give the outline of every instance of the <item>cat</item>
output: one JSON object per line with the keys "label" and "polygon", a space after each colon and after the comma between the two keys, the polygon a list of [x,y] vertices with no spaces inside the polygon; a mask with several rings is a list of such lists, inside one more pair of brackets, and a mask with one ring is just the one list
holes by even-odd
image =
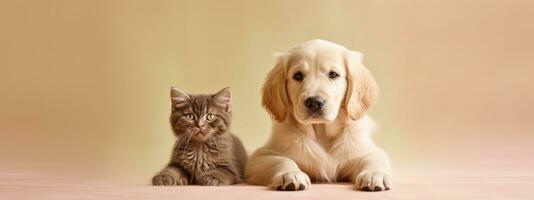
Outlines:
{"label": "cat", "polygon": [[225,88],[214,94],[208,95],[191,95],[171,86],[171,92],[172,112],[170,118],[171,124],[174,134],[177,138],[169,164],[161,171],[152,178],[152,185],[190,185],[188,184],[214,186],[235,184],[243,182],[244,178],[244,170],[247,160],[247,154],[240,140],[229,131],[232,115],[230,107],[231,101],[231,94],[229,88]]}

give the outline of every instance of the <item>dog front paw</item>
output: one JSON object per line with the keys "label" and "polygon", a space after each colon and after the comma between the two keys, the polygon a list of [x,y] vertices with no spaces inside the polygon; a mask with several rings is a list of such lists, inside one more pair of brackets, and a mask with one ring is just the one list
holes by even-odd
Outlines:
{"label": "dog front paw", "polygon": [[288,172],[281,175],[279,175],[273,178],[273,182],[271,186],[277,190],[284,191],[296,191],[308,189],[310,187],[311,183],[309,176],[304,173],[300,171],[296,171],[292,172]]}
{"label": "dog front paw", "polygon": [[188,185],[188,183],[187,178],[178,174],[167,171],[162,171],[153,177],[152,182],[153,185],[156,186],[164,186],[183,185]]}
{"label": "dog front paw", "polygon": [[368,170],[364,170],[358,174],[355,181],[355,185],[357,189],[365,191],[376,191],[389,190],[391,187],[391,176],[387,173],[379,171]]}

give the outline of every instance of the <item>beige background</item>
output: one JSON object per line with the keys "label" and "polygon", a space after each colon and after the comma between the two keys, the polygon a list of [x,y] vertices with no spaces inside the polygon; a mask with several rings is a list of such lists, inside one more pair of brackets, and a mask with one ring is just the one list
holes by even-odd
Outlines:
{"label": "beige background", "polygon": [[300,42],[315,38],[327,39],[365,53],[365,63],[373,73],[382,89],[379,100],[370,113],[382,125],[375,137],[377,143],[389,152],[397,170],[445,166],[454,170],[508,168],[528,170],[534,166],[522,164],[521,160],[532,158],[532,151],[525,148],[534,145],[534,84],[532,80],[534,73],[534,3],[530,1],[311,1],[193,1],[15,1],[5,0],[0,2],[0,170],[33,172],[44,171],[74,174],[87,174],[105,179],[123,180],[133,183],[147,183],[151,175],[166,163],[174,140],[168,123],[169,107],[168,88],[172,85],[194,93],[212,92],[226,86],[232,87],[234,98],[234,119],[233,130],[244,142],[249,150],[259,147],[269,138],[270,119],[260,105],[259,91],[265,75],[273,64],[272,54]]}

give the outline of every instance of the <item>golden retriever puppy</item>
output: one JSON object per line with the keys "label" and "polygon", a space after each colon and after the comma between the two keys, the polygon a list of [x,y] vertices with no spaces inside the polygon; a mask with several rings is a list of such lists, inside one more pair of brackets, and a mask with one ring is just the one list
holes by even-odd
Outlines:
{"label": "golden retriever puppy", "polygon": [[314,39],[290,48],[287,52],[276,54],[277,62],[268,75],[262,89],[262,103],[273,119],[272,135],[269,141],[252,155],[246,168],[245,174],[249,183],[261,185],[268,185],[278,190],[296,191],[309,188],[312,182],[326,182],[349,181],[355,184],[357,189],[368,191],[376,191],[387,190],[391,187],[390,176],[391,171],[388,156],[371,140],[371,133],[375,127],[374,123],[365,113],[375,100],[378,90],[375,80],[362,63],[362,54],[326,40]]}

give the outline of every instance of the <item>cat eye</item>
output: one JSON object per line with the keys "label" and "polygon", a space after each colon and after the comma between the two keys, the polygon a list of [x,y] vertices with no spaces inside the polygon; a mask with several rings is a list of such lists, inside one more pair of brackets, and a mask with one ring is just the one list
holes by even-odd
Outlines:
{"label": "cat eye", "polygon": [[185,114],[186,119],[190,121],[194,120],[195,119],[195,115],[193,114]]}
{"label": "cat eye", "polygon": [[214,119],[215,118],[215,114],[207,114],[206,116],[206,120],[210,121]]}
{"label": "cat eye", "polygon": [[298,81],[302,81],[304,78],[304,74],[301,72],[300,71],[296,72],[293,76],[293,79]]}
{"label": "cat eye", "polygon": [[329,78],[331,79],[335,79],[339,77],[340,75],[337,73],[332,71],[330,72],[329,73]]}

